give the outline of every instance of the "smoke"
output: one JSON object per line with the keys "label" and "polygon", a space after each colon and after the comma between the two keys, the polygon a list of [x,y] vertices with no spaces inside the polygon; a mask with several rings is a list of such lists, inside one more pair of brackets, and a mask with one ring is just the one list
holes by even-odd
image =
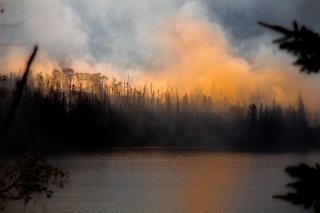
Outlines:
{"label": "smoke", "polygon": [[[291,18],[299,8],[306,8],[301,2],[295,1],[291,4],[290,10],[268,14],[259,12],[262,8],[255,0],[248,6],[242,2],[228,1],[224,4],[216,1],[166,0],[162,1],[132,0],[106,1],[101,0],[85,1],[72,0],[46,1],[28,0],[30,1],[5,0],[6,12],[0,19],[2,24],[24,21],[19,25],[1,30],[1,41],[17,44],[25,46],[1,46],[0,58],[7,64],[1,69],[18,70],[22,66],[31,46],[36,43],[40,46],[40,53],[34,68],[42,71],[69,66],[80,72],[99,72],[124,80],[129,76],[136,85],[143,85],[147,82],[153,82],[154,86],[158,88],[178,90],[182,94],[201,90],[205,93],[212,96],[217,100],[226,100],[234,103],[238,100],[254,101],[258,103],[262,101],[270,103],[273,99],[283,104],[295,105],[298,93],[301,92],[307,106],[312,109],[318,108],[320,97],[314,93],[318,92],[320,80],[318,76],[300,74],[297,67],[291,65],[292,59],[285,54],[281,53],[272,46],[270,34],[256,25],[256,21],[264,20],[283,23],[289,18],[281,19],[280,14]],[[241,16],[237,6],[255,15],[248,17]],[[310,22],[311,17],[302,19]],[[239,20],[233,21],[237,16]]]}
{"label": "smoke", "polygon": [[170,18],[170,21],[165,20],[158,28],[160,32],[157,33],[156,40],[160,43],[158,48],[162,56],[160,61],[162,65],[151,75],[155,76],[151,81],[159,84],[164,88],[177,87],[180,92],[185,93],[195,92],[199,89],[208,95],[214,95],[215,100],[223,100],[227,98],[230,102],[234,103],[238,100],[245,100],[259,104],[260,102],[271,103],[274,99],[280,103],[288,105],[290,104],[295,105],[298,93],[301,92],[308,106],[314,106],[320,104],[316,101],[314,92],[318,89],[319,78],[314,76],[303,76],[291,65],[289,57],[285,58],[282,54],[277,52],[266,46],[261,46],[251,58],[250,62],[247,61],[233,53],[233,48],[228,41],[226,35],[221,26],[206,20],[205,12],[200,9],[195,12],[196,5],[188,4],[181,8],[178,14]]}

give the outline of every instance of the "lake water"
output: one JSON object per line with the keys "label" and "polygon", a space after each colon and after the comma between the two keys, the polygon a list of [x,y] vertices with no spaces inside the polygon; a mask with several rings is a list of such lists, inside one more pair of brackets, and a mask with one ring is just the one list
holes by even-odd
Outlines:
{"label": "lake water", "polygon": [[[27,204],[26,212],[30,212],[67,213],[110,212],[164,213],[169,212],[189,213],[194,212],[204,213],[208,212],[227,213],[280,213],[309,212],[300,207],[294,207],[288,203],[272,199],[272,195],[286,192],[285,184],[290,180],[284,171],[284,167],[302,162],[315,163],[320,161],[320,154],[260,154],[238,153],[227,153],[196,151],[155,150],[116,150],[108,152],[95,154],[81,154],[50,158],[53,162],[66,170],[70,173],[69,184],[63,189],[56,189],[52,199],[43,199],[43,204],[40,202]],[[23,212],[23,206],[18,203],[9,206],[5,212]]]}

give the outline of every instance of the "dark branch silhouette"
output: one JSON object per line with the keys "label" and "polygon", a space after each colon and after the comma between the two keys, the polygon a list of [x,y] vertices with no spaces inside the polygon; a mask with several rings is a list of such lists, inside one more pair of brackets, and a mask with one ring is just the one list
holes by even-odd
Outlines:
{"label": "dark branch silhouette", "polygon": [[297,181],[292,183],[287,184],[287,187],[293,189],[293,192],[289,192],[283,195],[276,195],[272,198],[281,199],[290,202],[295,205],[303,205],[305,209],[314,208],[315,213],[319,213],[320,211],[320,167],[318,163],[315,167],[311,167],[303,163],[297,166],[287,167],[285,170],[290,177],[297,179]]}
{"label": "dark branch silhouette", "polygon": [[[279,43],[280,49],[284,49],[298,57],[294,64],[300,66],[301,66],[301,71],[307,71],[307,73],[318,73],[320,69],[320,35],[310,30],[304,26],[299,27],[299,25],[294,20],[293,24],[294,30],[289,30],[283,27],[260,22],[259,24],[280,33],[284,34],[284,37],[273,41],[275,43]],[[313,208],[315,213],[320,213],[320,167],[317,163],[315,167],[311,167],[306,164],[302,163],[300,165],[288,167],[285,170],[290,177],[297,179],[297,181],[286,185],[286,186],[294,190],[283,195],[275,195],[273,198],[290,202],[294,205],[303,205],[304,208],[308,209]],[[299,119],[302,124],[305,128],[305,121]],[[302,104],[299,102],[300,107],[304,105]]]}
{"label": "dark branch silhouette", "polygon": [[4,162],[0,162],[1,173],[0,178],[0,210],[4,210],[7,204],[12,201],[19,200],[23,200],[26,205],[30,200],[34,199],[36,195],[45,194],[47,198],[51,197],[53,193],[51,186],[54,185],[60,188],[63,188],[67,182],[68,177],[68,173],[67,173],[60,169],[55,167],[47,162],[46,156],[43,149],[33,153],[27,153],[22,156],[19,160],[15,161],[13,165],[5,165],[9,163]]}
{"label": "dark branch silhouette", "polygon": [[39,47],[35,46],[32,53],[29,58],[25,71],[21,80],[22,81],[18,81],[16,87],[16,94],[9,112],[4,122],[2,129],[0,129],[0,142],[1,144],[2,140],[10,126],[13,120],[19,104],[22,96],[23,94],[23,90],[27,82],[27,80],[30,70],[31,65],[36,55],[38,48]]}
{"label": "dark branch silhouette", "polygon": [[304,26],[299,26],[295,20],[293,23],[293,31],[280,26],[268,24],[263,22],[257,22],[262,26],[283,34],[284,37],[275,40],[272,42],[279,44],[279,48],[288,51],[298,58],[294,63],[294,64],[301,67],[302,72],[306,71],[308,73],[318,73],[320,70],[320,34],[316,33]]}

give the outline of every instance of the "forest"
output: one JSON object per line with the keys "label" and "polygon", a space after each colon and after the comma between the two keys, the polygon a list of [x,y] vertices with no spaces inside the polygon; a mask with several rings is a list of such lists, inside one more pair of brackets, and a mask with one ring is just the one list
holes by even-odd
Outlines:
{"label": "forest", "polygon": [[[228,102],[220,103],[200,90],[187,94],[179,94],[177,89],[169,88],[165,90],[156,88],[151,83],[140,89],[135,88],[129,81],[119,81],[114,78],[110,78],[100,73],[80,73],[70,68],[63,68],[59,70],[53,70],[52,73],[32,71],[28,78],[28,82],[12,126],[5,136],[2,150],[28,150],[43,145],[49,146],[51,150],[60,151],[98,150],[105,148],[116,147],[156,147],[209,148],[219,150],[248,151],[305,151],[320,148],[320,126],[318,122],[312,122],[307,119],[308,112],[304,104],[302,94],[297,94],[296,106],[282,106],[274,100],[270,103],[248,103],[244,100],[238,100],[235,105]],[[17,82],[21,77],[21,72],[2,74],[0,81],[0,107],[1,113],[0,121],[1,127],[10,108],[15,94]]]}

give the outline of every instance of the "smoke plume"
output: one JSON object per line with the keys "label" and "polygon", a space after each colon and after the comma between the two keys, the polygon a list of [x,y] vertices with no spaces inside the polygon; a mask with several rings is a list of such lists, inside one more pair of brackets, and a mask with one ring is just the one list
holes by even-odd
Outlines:
{"label": "smoke plume", "polygon": [[[279,24],[284,23],[288,19],[281,19],[279,9],[269,14],[256,13],[262,9],[255,0],[248,8],[244,2],[228,1],[224,4],[214,1],[169,0],[161,1],[134,0],[105,1],[101,0],[85,1],[70,0],[50,1],[29,0],[31,1],[8,0],[3,2],[7,12],[0,16],[0,24],[20,23],[15,26],[1,28],[1,43],[15,44],[0,46],[1,70],[16,71],[23,67],[29,50],[33,44],[38,44],[41,51],[33,68],[44,72],[68,66],[79,72],[99,72],[122,81],[130,77],[130,81],[138,87],[152,82],[155,88],[178,91],[182,94],[200,91],[211,96],[216,100],[227,100],[233,103],[243,100],[250,102],[264,102],[271,103],[274,99],[281,104],[295,105],[298,93],[302,94],[308,108],[314,110],[318,108],[320,99],[317,93],[320,80],[318,76],[300,74],[297,68],[291,65],[292,59],[272,46],[272,35],[255,25],[259,18],[276,21],[272,17],[279,17]],[[293,14],[302,14],[299,8],[306,8],[295,0],[288,11],[282,11],[285,17],[293,17]],[[249,20],[248,16],[241,16],[237,6],[254,15]],[[308,14],[303,20],[313,22]],[[314,29],[320,29],[316,24]]]}

